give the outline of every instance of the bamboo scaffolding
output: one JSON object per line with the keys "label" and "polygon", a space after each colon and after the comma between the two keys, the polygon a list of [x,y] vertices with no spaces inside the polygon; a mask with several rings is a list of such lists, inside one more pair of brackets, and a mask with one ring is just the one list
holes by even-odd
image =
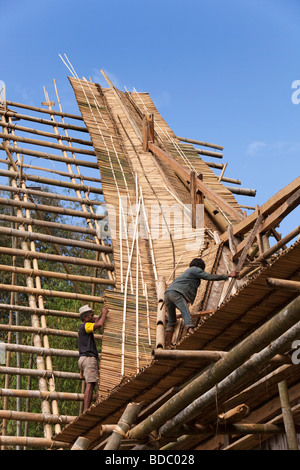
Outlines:
{"label": "bamboo scaffolding", "polygon": [[77,265],[81,265],[109,269],[114,269],[114,263],[105,263],[101,261],[94,260],[75,257],[54,255],[46,253],[38,252],[29,252],[29,253],[25,250],[8,248],[4,247],[0,247],[0,253],[7,254],[11,256],[18,256],[25,257],[29,259],[40,259],[57,262],[66,263]]}
{"label": "bamboo scaffolding", "polygon": [[[49,148],[62,150],[78,154],[82,154],[91,156],[95,156],[95,152],[94,151],[81,148],[78,148],[72,147],[58,143],[58,144],[42,140],[27,138],[13,135],[15,136],[9,135],[9,139],[15,142],[20,142],[39,146],[40,147],[49,147]],[[5,138],[6,134],[0,132],[0,138]]]}
{"label": "bamboo scaffolding", "polygon": [[[58,329],[48,328],[37,328],[26,326],[12,325],[8,325],[0,324],[0,331],[25,332],[41,334],[45,334],[48,336],[60,336],[77,338],[78,336],[78,332]],[[93,336],[97,339],[102,339],[102,335],[98,335],[96,334]]]}
{"label": "bamboo scaffolding", "polygon": [[[69,182],[55,179],[48,178],[37,175],[28,175],[23,174],[23,181],[31,181],[54,186],[68,188],[81,190],[97,194],[103,194],[102,189],[95,187],[91,187],[84,185]],[[17,177],[19,176],[19,172],[15,172],[3,170],[0,170],[0,176]]]}
{"label": "bamboo scaffolding", "polygon": [[[35,117],[28,115],[24,115],[15,111],[9,110],[1,110],[1,107],[0,110],[0,115],[3,115],[7,117],[12,118],[29,121],[45,125],[53,126],[53,124],[51,120]],[[57,126],[63,128],[86,133],[88,132],[85,126],[79,126],[67,123],[63,124],[64,123],[57,123]]]}
{"label": "bamboo scaffolding", "polygon": [[103,298],[101,297],[84,294],[80,294],[76,293],[60,291],[46,289],[21,286],[15,286],[3,284],[0,284],[0,291],[16,292],[20,292],[31,295],[42,295],[48,297],[58,297],[68,299],[81,300],[87,302],[92,302],[103,303]]}
{"label": "bamboo scaffolding", "polygon": [[89,276],[82,276],[69,274],[61,273],[50,271],[21,268],[10,266],[0,265],[0,271],[10,272],[14,273],[27,274],[33,276],[42,276],[57,279],[61,279],[65,280],[82,282],[89,283],[93,283],[105,285],[115,285],[115,281],[108,279]]}
{"label": "bamboo scaffolding", "polygon": [[[222,359],[221,359],[208,369],[160,408],[151,415],[151,419],[147,418],[130,431],[130,438],[137,439],[141,439],[150,433],[155,429],[159,428],[162,437],[165,432],[169,432],[175,426],[177,422],[174,418],[165,425],[165,418],[169,419],[198,397],[205,393],[210,387],[213,387],[236,369],[252,355],[277,338],[298,322],[300,318],[300,296],[293,301],[287,307],[276,315],[264,325],[258,329],[234,348]],[[293,334],[298,335],[299,327],[294,329]],[[290,341],[290,336],[287,337],[286,341]],[[283,345],[280,342],[280,350]],[[270,353],[271,348],[266,349]],[[192,419],[189,415],[188,419]]]}
{"label": "bamboo scaffolding", "polygon": [[68,372],[62,371],[44,371],[33,369],[19,368],[0,366],[0,373],[8,375],[15,375],[35,377],[44,377],[49,378],[53,377],[71,380],[83,380],[81,374],[77,373]]}
{"label": "bamboo scaffolding", "polygon": [[42,347],[29,346],[14,344],[9,344],[4,343],[4,346],[7,351],[15,351],[13,352],[19,351],[23,353],[29,353],[36,354],[40,356],[50,356],[71,357],[76,357],[76,359],[79,355],[78,351],[65,350],[61,349],[57,349]]}
{"label": "bamboo scaffolding", "polygon": [[88,219],[93,219],[102,220],[105,216],[84,211],[63,208],[52,206],[41,204],[32,203],[23,201],[11,201],[4,198],[0,198],[0,204],[17,207],[23,208],[27,208],[32,210],[36,210],[50,212],[54,213],[59,214],[69,215],[75,217],[80,217]]}
{"label": "bamboo scaffolding", "polygon": [[50,113],[47,109],[39,107],[33,106],[28,105],[11,101],[7,100],[6,101],[7,106],[11,106],[34,111],[41,113],[52,114],[59,116],[73,119],[82,121],[82,116],[58,111],[54,111]]}
{"label": "bamboo scaffolding", "polygon": [[88,146],[92,146],[92,145],[91,141],[80,139],[75,137],[71,137],[62,135],[58,135],[54,133],[43,131],[45,130],[40,130],[34,129],[30,127],[21,126],[17,124],[13,123],[4,123],[4,122],[0,125],[8,129],[12,129],[15,131],[19,131],[28,133],[36,135],[39,135],[55,139],[60,139],[64,141],[73,142]]}
{"label": "bamboo scaffolding", "polygon": [[4,419],[15,420],[27,421],[36,422],[45,422],[53,424],[59,423],[66,424],[72,422],[77,417],[64,415],[55,416],[51,414],[31,413],[10,411],[12,410],[6,411],[0,410],[0,418]]}

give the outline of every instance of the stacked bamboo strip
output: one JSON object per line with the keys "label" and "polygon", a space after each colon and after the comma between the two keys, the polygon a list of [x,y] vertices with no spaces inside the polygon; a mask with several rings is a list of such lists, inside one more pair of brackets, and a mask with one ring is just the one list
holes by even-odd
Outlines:
{"label": "stacked bamboo strip", "polygon": [[[156,329],[155,325],[157,304],[154,300],[148,301],[145,297],[139,296],[138,324],[136,320],[136,299],[135,295],[127,295],[126,304],[126,317],[124,327],[125,334],[123,339],[120,334],[123,326],[124,294],[116,290],[112,291],[107,290],[105,294],[105,303],[109,310],[109,314],[106,320],[101,351],[100,372],[99,399],[104,399],[109,395],[112,389],[118,386],[123,379],[127,379],[137,374],[151,362],[151,353],[155,343],[155,335]],[[122,356],[124,355],[124,370],[122,373]],[[138,340],[135,332],[138,331]],[[123,340],[125,344],[125,348],[123,348]]]}

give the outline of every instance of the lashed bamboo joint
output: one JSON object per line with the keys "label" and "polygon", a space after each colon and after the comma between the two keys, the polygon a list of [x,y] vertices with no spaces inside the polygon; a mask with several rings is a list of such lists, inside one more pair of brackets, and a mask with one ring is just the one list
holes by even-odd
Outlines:
{"label": "lashed bamboo joint", "polygon": [[[291,351],[291,343],[297,336],[298,306],[300,241],[286,247],[300,232],[299,226],[282,239],[276,230],[279,224],[300,203],[300,178],[296,179],[260,207],[240,205],[233,194],[254,197],[256,190],[224,184],[241,185],[241,181],[228,175],[228,165],[206,161],[210,157],[221,159],[225,155],[223,146],[176,136],[158,112],[148,93],[120,91],[102,71],[108,85],[107,89],[74,75],[70,80],[81,115],[62,112],[55,81],[55,101],[51,101],[45,89],[44,108],[8,101],[0,108],[1,124],[0,165],[1,215],[0,271],[3,277],[0,287],[0,333],[4,338],[5,364],[0,365],[2,410],[0,416],[3,420],[1,446],[85,449],[174,449],[255,448],[271,436],[288,432],[289,448],[296,448],[299,419],[299,372],[297,351]],[[78,309],[82,303],[89,303],[97,310],[105,303],[109,312],[103,331],[94,337],[101,342],[99,386],[92,407],[81,416],[79,405],[76,412],[61,414],[60,407],[83,402],[83,379],[77,368],[78,351],[73,341],[77,341]],[[164,301],[164,291],[195,257],[203,257],[208,272],[219,274],[237,269],[240,273],[238,279],[214,283],[202,281],[190,310],[195,323],[194,333],[186,337],[179,311],[170,348],[165,343],[166,307]],[[29,438],[27,429],[40,422],[45,437]],[[25,400],[39,401],[39,413],[25,411]],[[17,436],[8,436],[7,420],[16,420]],[[60,379],[69,381],[68,391],[60,390]],[[34,166],[31,158],[38,158],[41,166]],[[11,396],[17,408],[11,411]],[[269,319],[269,328],[260,327]],[[292,320],[286,320],[285,308]],[[243,209],[251,210],[249,217]]]}

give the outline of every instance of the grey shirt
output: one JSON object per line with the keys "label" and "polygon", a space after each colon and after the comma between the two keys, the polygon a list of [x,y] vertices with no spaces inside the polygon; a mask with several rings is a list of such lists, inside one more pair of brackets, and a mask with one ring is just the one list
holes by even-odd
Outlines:
{"label": "grey shirt", "polygon": [[192,304],[193,303],[197,293],[197,290],[200,284],[202,279],[209,281],[214,281],[227,280],[230,276],[227,274],[223,274],[219,275],[215,274],[211,274],[206,272],[200,268],[194,266],[189,268],[176,278],[168,288],[165,292],[171,291],[175,291],[181,293],[185,298],[188,301]]}

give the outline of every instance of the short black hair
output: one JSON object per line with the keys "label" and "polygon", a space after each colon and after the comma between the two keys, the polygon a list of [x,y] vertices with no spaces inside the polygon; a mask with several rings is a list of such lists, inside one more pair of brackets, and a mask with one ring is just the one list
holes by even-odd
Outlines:
{"label": "short black hair", "polygon": [[204,263],[203,259],[199,258],[195,258],[191,261],[190,266],[190,267],[194,267],[193,266],[203,269],[201,270],[205,270],[205,261]]}
{"label": "short black hair", "polygon": [[80,318],[82,322],[84,322],[86,317],[87,317],[92,313],[92,309],[91,311],[85,312],[80,315]]}

